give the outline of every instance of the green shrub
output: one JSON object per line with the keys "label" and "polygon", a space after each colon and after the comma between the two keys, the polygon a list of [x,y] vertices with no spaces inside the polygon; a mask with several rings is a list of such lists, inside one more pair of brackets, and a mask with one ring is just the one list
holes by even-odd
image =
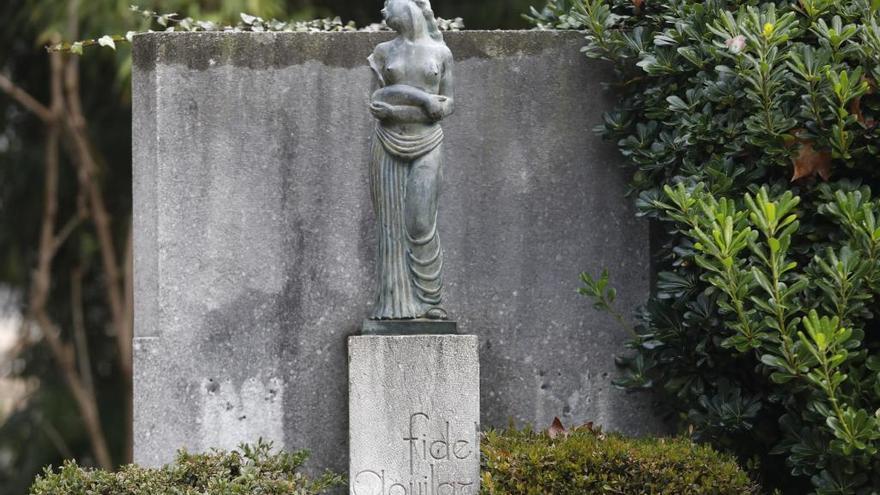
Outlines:
{"label": "green shrub", "polygon": [[[737,0],[553,0],[529,17],[539,26],[584,29],[587,38],[586,55],[613,63],[620,102],[597,131],[614,142],[633,168],[632,188],[640,214],[655,221],[657,268],[655,293],[638,315],[631,357],[619,360],[628,371],[618,386],[658,390],[664,409],[697,438],[739,456],[767,484],[789,494],[880,494],[880,329],[875,317],[880,285],[877,278],[880,205],[870,194],[880,188],[880,93],[880,0],[807,0],[770,2]],[[594,298],[599,309],[614,308],[607,275],[596,280],[585,274],[582,293]]]}
{"label": "green shrub", "polygon": [[745,495],[758,493],[757,488],[730,457],[718,453],[709,447],[697,445],[686,439],[629,439],[616,435],[604,435],[589,429],[577,429],[553,438],[544,433],[512,430],[486,433],[482,444],[483,466],[481,493],[485,495],[610,495],[614,494],[637,495]]}
{"label": "green shrub", "polygon": [[[782,436],[774,451],[786,454],[795,474],[809,474],[818,493],[875,493],[880,484],[880,360],[876,336],[872,340],[866,333],[874,316],[867,305],[880,291],[880,200],[873,199],[867,186],[844,192],[840,184],[819,186],[816,212],[840,233],[831,240],[816,239],[815,231],[803,229],[798,217],[807,215],[799,209],[800,198],[787,191],[773,198],[765,187],[735,199],[717,198],[701,184],[690,186],[681,183],[674,187],[666,186],[664,200],[654,201],[668,222],[693,244],[693,261],[703,270],[701,280],[709,284],[719,310],[720,346],[742,359],[743,365],[760,373],[768,388],[767,400],[777,399],[786,412],[781,418]],[[698,424],[706,422],[695,409],[690,419]],[[792,246],[811,246],[799,253]],[[809,261],[803,261],[803,254],[813,255]]]}
{"label": "green shrub", "polygon": [[193,455],[181,450],[174,463],[159,469],[148,469],[129,464],[114,473],[101,470],[82,469],[70,460],[57,472],[48,467],[42,476],[37,478],[30,490],[30,495],[226,495],[240,494],[291,495],[308,495],[320,493],[333,487],[345,485],[343,478],[329,473],[311,481],[298,471],[309,455],[303,451],[291,453],[272,453],[270,444],[261,442],[254,446],[242,445],[238,451],[227,452],[215,451],[207,454]]}
{"label": "green shrub", "polygon": [[[606,435],[588,426],[566,431],[561,426],[550,434],[512,430],[486,433],[482,442],[482,494],[495,495],[551,494],[556,495],[624,494],[629,495],[741,495],[758,494],[757,488],[729,457],[685,439],[629,439],[616,435]],[[310,495],[346,485],[343,477],[329,473],[313,481],[298,472],[308,455],[304,452],[272,454],[270,444],[261,442],[253,447],[244,445],[234,452],[214,451],[208,454],[194,455],[181,451],[175,462],[160,469],[147,469],[132,465],[124,466],[116,473],[80,467],[70,460],[58,471],[49,468],[35,480],[29,495],[274,495]]]}

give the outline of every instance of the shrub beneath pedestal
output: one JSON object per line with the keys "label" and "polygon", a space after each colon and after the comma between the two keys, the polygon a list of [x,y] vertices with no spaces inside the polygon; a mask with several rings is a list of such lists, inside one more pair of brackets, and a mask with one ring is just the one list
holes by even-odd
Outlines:
{"label": "shrub beneath pedestal", "polygon": [[217,451],[207,454],[194,455],[181,451],[174,463],[159,469],[148,469],[132,465],[125,466],[115,473],[99,470],[84,469],[69,461],[57,472],[48,467],[44,474],[37,479],[30,490],[30,495],[80,495],[85,494],[118,495],[231,495],[235,494],[294,495],[308,495],[320,493],[328,488],[344,485],[344,478],[329,473],[316,479],[309,479],[298,471],[309,455],[304,451],[272,454],[270,443],[259,442],[256,446],[241,446],[240,451],[226,452]]}
{"label": "shrub beneath pedestal", "polygon": [[[684,439],[629,439],[616,435],[605,435],[591,427],[566,431],[560,426],[549,434],[524,431],[488,432],[481,447],[483,457],[481,494],[486,495],[649,495],[758,495],[758,489],[728,456]],[[328,473],[316,479],[308,478],[298,471],[308,456],[305,452],[272,454],[270,445],[262,442],[253,447],[242,445],[239,451],[194,455],[181,451],[174,463],[159,469],[150,469],[129,465],[114,473],[83,468],[70,460],[58,471],[48,468],[30,488],[30,495],[253,495],[310,495],[346,485],[344,477]]]}
{"label": "shrub beneath pedestal", "polygon": [[720,454],[709,447],[697,445],[686,439],[629,439],[616,435],[604,435],[589,428],[559,433],[553,439],[549,434],[526,431],[489,432],[483,440],[482,495],[520,494],[525,495],[610,495],[614,494],[637,495],[746,495],[759,493],[757,488],[729,456]]}

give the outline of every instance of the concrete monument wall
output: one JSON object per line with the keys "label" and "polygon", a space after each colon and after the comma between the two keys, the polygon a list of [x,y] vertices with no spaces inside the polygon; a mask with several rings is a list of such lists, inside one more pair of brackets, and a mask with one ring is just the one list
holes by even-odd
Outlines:
{"label": "concrete monument wall", "polygon": [[[314,467],[347,470],[348,399],[347,337],[356,333],[370,308],[376,243],[367,172],[373,121],[367,109],[372,79],[365,57],[391,33],[162,33],[136,36],[134,44],[135,399],[135,459],[150,466],[169,461],[176,449],[228,448],[263,437],[285,448],[310,448]],[[439,226],[445,253],[446,306],[462,332],[479,335],[482,427],[505,426],[509,419],[544,427],[557,415],[569,424],[591,421],[636,435],[658,428],[647,397],[620,392],[610,385],[625,332],[576,293],[579,271],[609,268],[625,309],[645,300],[649,283],[647,226],[634,218],[630,200],[624,197],[626,177],[614,148],[591,133],[612,101],[599,84],[609,76],[603,64],[589,61],[578,51],[584,42],[580,33],[526,32],[447,32],[446,39],[456,58],[456,113],[444,122],[445,179]]]}

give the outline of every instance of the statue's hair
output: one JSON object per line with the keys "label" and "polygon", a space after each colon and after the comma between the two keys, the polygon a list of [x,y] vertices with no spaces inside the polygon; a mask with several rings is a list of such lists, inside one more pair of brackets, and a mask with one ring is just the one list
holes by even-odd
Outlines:
{"label": "statue's hair", "polygon": [[443,42],[443,37],[430,4],[430,0],[411,0],[421,11],[426,23],[429,36],[434,40],[439,42]]}

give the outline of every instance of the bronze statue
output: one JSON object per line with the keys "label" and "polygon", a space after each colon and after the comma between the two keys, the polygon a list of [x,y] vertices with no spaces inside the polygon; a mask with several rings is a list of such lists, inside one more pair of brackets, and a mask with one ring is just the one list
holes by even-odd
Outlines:
{"label": "bronze statue", "polygon": [[372,320],[413,319],[447,320],[449,314],[441,307],[443,255],[437,230],[438,199],[442,174],[441,152],[443,135],[439,121],[453,113],[453,56],[445,44],[428,0],[386,0],[382,13],[388,26],[400,34],[394,40],[379,44],[368,59],[380,87],[371,97],[370,112],[378,120],[373,140],[370,172],[372,199],[377,218],[379,236],[377,297]]}

